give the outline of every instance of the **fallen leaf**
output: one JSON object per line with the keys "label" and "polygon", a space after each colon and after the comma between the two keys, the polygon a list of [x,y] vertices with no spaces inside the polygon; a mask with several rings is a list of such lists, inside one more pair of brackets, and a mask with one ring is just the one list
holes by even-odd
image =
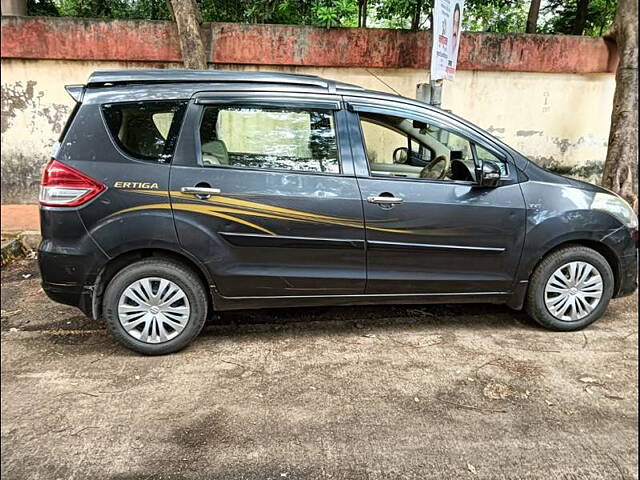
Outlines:
{"label": "fallen leaf", "polygon": [[467,463],[467,467],[470,472],[474,474],[477,474],[477,470],[475,466],[469,463]]}
{"label": "fallen leaf", "polygon": [[484,396],[491,399],[501,400],[506,398],[512,394],[511,389],[507,385],[499,383],[493,383],[493,382],[486,385],[483,391]]}
{"label": "fallen leaf", "polygon": [[608,398],[618,400],[623,400],[624,398],[624,396],[616,394],[605,394],[605,397]]}
{"label": "fallen leaf", "polygon": [[592,377],[581,377],[579,380],[580,382],[585,383],[599,383],[599,380]]}
{"label": "fallen leaf", "polygon": [[554,403],[550,401],[545,399],[545,403],[546,402],[548,406],[553,406],[554,404]]}

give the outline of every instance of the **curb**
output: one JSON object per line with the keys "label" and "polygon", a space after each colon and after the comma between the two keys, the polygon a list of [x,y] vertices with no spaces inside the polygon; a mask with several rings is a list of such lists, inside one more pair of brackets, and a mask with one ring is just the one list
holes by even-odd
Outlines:
{"label": "curb", "polygon": [[26,256],[27,250],[19,238],[14,238],[12,239],[2,240],[1,253],[1,266],[3,267],[9,264],[16,259]]}
{"label": "curb", "polygon": [[39,231],[24,231],[10,238],[2,239],[1,250],[1,266],[4,267],[8,265],[17,259],[26,257],[31,252],[36,251],[41,239]]}

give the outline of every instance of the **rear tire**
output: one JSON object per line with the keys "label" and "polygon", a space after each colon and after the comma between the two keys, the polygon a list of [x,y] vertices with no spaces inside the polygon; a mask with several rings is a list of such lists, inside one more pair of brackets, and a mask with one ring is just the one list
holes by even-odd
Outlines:
{"label": "rear tire", "polygon": [[208,304],[205,289],[198,276],[190,269],[175,261],[159,258],[148,258],[132,264],[124,268],[113,277],[106,289],[103,301],[103,315],[113,336],[127,348],[146,355],[160,355],[176,352],[187,346],[201,331],[206,321]]}
{"label": "rear tire", "polygon": [[614,278],[612,270],[606,259],[593,249],[577,245],[570,245],[551,253],[540,262],[531,277],[526,302],[526,311],[537,323],[549,329],[557,331],[572,331],[579,330],[589,325],[601,317],[605,311],[613,294]]}

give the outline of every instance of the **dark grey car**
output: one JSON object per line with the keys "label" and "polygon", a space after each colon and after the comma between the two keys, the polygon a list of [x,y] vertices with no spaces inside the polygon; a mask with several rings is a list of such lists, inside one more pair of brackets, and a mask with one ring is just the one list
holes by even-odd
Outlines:
{"label": "dark grey car", "polygon": [[601,317],[611,298],[633,293],[637,285],[637,218],[626,202],[602,188],[545,171],[485,131],[456,116],[417,101],[310,76],[261,73],[163,71],[96,71],[85,85],[66,87],[78,103],[44,172],[41,190],[42,243],[38,254],[45,292],[54,300],[79,307],[89,316],[105,318],[115,336],[129,348],[148,354],[168,353],[184,347],[199,333],[210,311],[265,307],[393,303],[492,302],[526,309],[541,325],[556,330],[576,330]]}

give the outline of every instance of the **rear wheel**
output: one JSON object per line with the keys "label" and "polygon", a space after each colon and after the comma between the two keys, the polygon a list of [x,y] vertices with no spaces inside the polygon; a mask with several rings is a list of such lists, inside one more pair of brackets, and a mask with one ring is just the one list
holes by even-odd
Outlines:
{"label": "rear wheel", "polygon": [[205,290],[198,276],[190,269],[179,263],[165,259],[152,258],[139,261],[122,269],[110,282],[105,292],[103,303],[103,314],[114,337],[128,348],[144,354],[153,355],[165,354],[175,352],[183,348],[197,336],[203,328],[207,314],[207,300]]}
{"label": "rear wheel", "polygon": [[530,316],[544,327],[555,330],[564,331],[578,330],[592,323],[602,316],[613,294],[614,280],[612,269],[604,257],[593,249],[577,245],[565,247],[552,253],[543,259],[532,275],[529,287],[526,309]]}

